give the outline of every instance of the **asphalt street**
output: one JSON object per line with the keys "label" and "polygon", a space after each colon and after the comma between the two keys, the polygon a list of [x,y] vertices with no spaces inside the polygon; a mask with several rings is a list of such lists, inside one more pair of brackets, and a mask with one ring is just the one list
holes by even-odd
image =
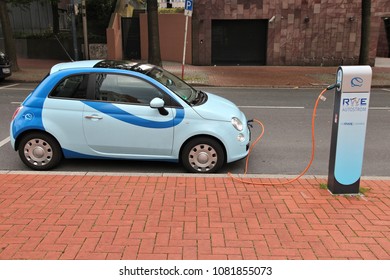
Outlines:
{"label": "asphalt street", "polygon": [[[321,89],[302,89],[228,88],[210,87],[201,89],[228,98],[239,106],[249,119],[257,119],[263,122],[265,126],[265,133],[263,139],[259,142],[251,155],[248,173],[253,174],[285,174],[292,175],[300,173],[309,161],[311,148],[311,116],[314,103]],[[390,93],[389,89],[374,88],[371,93],[370,107],[367,130],[364,162],[362,176],[390,176],[390,121]],[[18,170],[29,170],[21,162],[16,152],[12,151],[9,141],[9,124],[14,110],[34,88],[35,84],[5,84],[0,84],[0,171]],[[185,171],[180,165],[167,163],[153,162],[78,160],[65,160],[55,171],[100,172],[164,173],[180,173]],[[316,155],[314,163],[307,174],[316,175],[326,175],[328,171],[328,166],[334,91],[326,92],[327,101],[320,103],[317,113],[316,126]],[[221,172],[243,173],[245,165],[244,160],[227,165]],[[254,140],[260,132],[260,128],[256,124],[252,131]]]}

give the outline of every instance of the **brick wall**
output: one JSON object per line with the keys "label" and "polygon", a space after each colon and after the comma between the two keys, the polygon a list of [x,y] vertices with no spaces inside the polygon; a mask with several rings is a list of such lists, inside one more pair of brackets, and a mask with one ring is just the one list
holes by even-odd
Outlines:
{"label": "brick wall", "polygon": [[[198,0],[194,3],[193,26],[193,64],[209,65],[211,61],[211,19],[269,19],[276,17],[268,25],[267,52],[267,65],[331,65],[354,64],[358,62],[360,46],[361,14],[361,0]],[[383,16],[390,16],[390,0],[377,0],[372,2],[371,27],[370,63],[374,63],[382,19]]]}

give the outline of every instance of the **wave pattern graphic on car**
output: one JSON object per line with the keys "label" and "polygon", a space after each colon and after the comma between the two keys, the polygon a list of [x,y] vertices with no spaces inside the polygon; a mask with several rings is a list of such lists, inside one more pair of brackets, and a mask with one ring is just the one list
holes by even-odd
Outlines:
{"label": "wave pattern graphic on car", "polygon": [[179,108],[175,108],[176,113],[174,118],[170,120],[160,122],[146,119],[137,116],[123,110],[112,104],[108,103],[100,103],[96,102],[84,101],[85,104],[94,109],[104,114],[121,121],[134,125],[148,128],[152,128],[161,129],[168,128],[176,126],[182,122],[184,118],[185,112],[184,114],[184,109]]}

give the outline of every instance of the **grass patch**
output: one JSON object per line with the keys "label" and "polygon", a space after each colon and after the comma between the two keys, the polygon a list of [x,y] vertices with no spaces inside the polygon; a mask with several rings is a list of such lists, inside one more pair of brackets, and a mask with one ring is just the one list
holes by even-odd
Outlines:
{"label": "grass patch", "polygon": [[370,188],[368,188],[360,187],[359,190],[360,193],[364,195],[370,191]]}
{"label": "grass patch", "polygon": [[328,185],[324,183],[320,183],[320,189],[324,189],[324,190],[328,189]]}

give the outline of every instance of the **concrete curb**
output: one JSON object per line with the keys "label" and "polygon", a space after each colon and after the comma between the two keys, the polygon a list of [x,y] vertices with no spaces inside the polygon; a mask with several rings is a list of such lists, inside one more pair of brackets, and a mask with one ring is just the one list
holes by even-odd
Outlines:
{"label": "concrete curb", "polygon": [[[53,175],[76,176],[124,176],[137,177],[141,176],[148,177],[185,177],[192,178],[196,177],[201,178],[230,178],[229,174],[205,174],[183,173],[146,173],[114,172],[88,172],[60,171],[22,171],[4,170],[0,170],[0,174],[25,175]],[[291,179],[296,177],[296,175],[278,174],[231,174],[235,177],[241,178],[278,179]],[[390,176],[362,176],[360,179],[365,180],[376,181],[374,180],[390,181]],[[327,179],[327,175],[305,175],[300,178],[303,179]]]}

